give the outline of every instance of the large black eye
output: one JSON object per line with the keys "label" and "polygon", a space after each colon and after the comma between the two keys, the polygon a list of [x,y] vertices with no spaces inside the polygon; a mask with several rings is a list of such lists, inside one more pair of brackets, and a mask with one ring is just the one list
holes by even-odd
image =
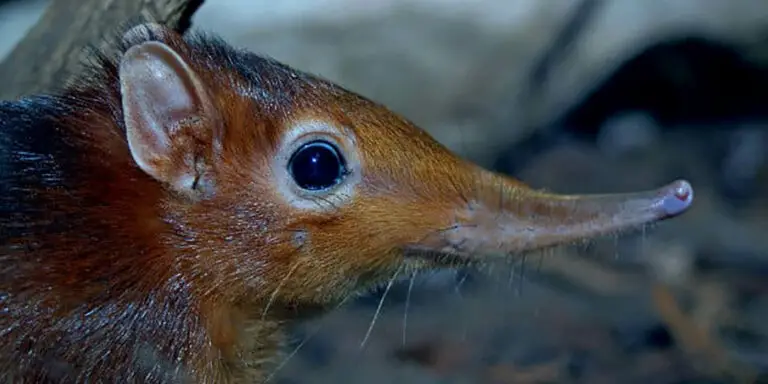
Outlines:
{"label": "large black eye", "polygon": [[325,141],[320,140],[307,143],[298,149],[292,156],[288,164],[289,170],[295,182],[300,188],[313,191],[326,189],[338,184],[347,173],[346,162],[335,146]]}

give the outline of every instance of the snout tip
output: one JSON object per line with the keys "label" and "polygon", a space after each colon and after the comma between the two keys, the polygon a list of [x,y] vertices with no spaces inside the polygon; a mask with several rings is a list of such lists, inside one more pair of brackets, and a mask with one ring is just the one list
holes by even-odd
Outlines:
{"label": "snout tip", "polygon": [[692,186],[687,180],[677,180],[662,188],[661,191],[661,198],[659,203],[659,207],[665,217],[672,217],[677,216],[685,212],[692,205],[694,193]]}

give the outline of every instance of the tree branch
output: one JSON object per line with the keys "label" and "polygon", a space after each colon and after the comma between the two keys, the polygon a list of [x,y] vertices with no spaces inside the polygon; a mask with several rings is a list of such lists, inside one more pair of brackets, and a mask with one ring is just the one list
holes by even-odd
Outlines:
{"label": "tree branch", "polygon": [[19,43],[0,65],[0,99],[13,99],[23,95],[47,91],[59,87],[79,71],[85,47],[97,43],[108,44],[119,27],[130,21],[139,19],[162,23],[182,33],[190,26],[192,16],[205,0],[52,0],[39,21]]}

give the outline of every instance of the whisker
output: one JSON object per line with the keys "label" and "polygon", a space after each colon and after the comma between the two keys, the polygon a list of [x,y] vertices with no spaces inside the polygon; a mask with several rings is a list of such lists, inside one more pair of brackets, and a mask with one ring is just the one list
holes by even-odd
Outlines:
{"label": "whisker", "polygon": [[461,288],[465,281],[466,281],[468,274],[465,272],[460,280],[459,280],[454,288],[454,290],[457,295],[460,299],[463,299],[463,295],[461,292]]}
{"label": "whisker", "polygon": [[524,278],[525,269],[527,257],[527,255],[523,255],[521,260],[520,273],[520,278],[518,284],[517,296],[521,296],[522,294]]}
{"label": "whisker", "polygon": [[509,264],[510,268],[508,280],[508,290],[512,291],[511,290],[512,286],[514,282],[515,274],[515,264],[514,262]]}
{"label": "whisker", "polygon": [[[324,324],[322,321],[319,321],[312,331],[293,349],[291,353],[286,356],[281,362],[267,377],[262,383],[267,383],[272,380],[281,369],[289,362],[308,341],[320,331]],[[345,298],[335,306],[334,310],[338,309],[347,302],[349,298],[353,296],[353,293],[350,293],[345,296]]]}
{"label": "whisker", "polygon": [[262,315],[262,321],[266,318],[267,313],[277,296],[281,288],[290,278],[292,274],[298,267],[300,263],[301,259],[299,259],[280,282],[273,292],[267,304],[266,305]]}
{"label": "whisker", "polygon": [[554,253],[554,249],[550,249],[539,253],[539,258],[537,268],[537,273],[540,273],[542,268],[544,256],[552,256]]}
{"label": "whisker", "polygon": [[411,275],[409,283],[408,290],[404,307],[403,323],[402,338],[402,345],[404,346],[406,345],[407,323],[408,312],[410,304],[412,290],[417,272],[415,270]]}
{"label": "whisker", "polygon": [[398,275],[402,268],[400,265],[388,282],[384,292],[382,295],[375,313],[369,326],[365,336],[360,345],[360,349],[363,349],[367,342],[372,332],[374,326],[382,308],[387,295],[390,290],[392,286],[394,281]]}
{"label": "whisker", "polygon": [[[456,285],[454,289],[455,292],[460,301],[464,301],[464,297],[461,291],[461,289],[466,280],[469,275],[468,271],[464,271],[463,275]],[[465,341],[467,336],[468,330],[468,325],[466,319],[462,317],[462,324],[461,341]]]}

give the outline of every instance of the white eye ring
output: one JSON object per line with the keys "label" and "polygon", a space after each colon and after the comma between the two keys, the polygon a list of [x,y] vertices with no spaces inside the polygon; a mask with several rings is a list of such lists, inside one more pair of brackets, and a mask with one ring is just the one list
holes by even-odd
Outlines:
{"label": "white eye ring", "polygon": [[[355,189],[361,178],[361,166],[354,133],[350,129],[340,128],[320,120],[295,121],[281,139],[273,164],[274,185],[278,186],[275,191],[292,207],[305,210],[325,211],[335,209],[343,205],[354,197]],[[333,149],[343,161],[343,173],[337,182],[326,188],[311,189],[303,188],[296,182],[294,175],[291,171],[291,162],[299,150],[313,143],[320,143]]]}

